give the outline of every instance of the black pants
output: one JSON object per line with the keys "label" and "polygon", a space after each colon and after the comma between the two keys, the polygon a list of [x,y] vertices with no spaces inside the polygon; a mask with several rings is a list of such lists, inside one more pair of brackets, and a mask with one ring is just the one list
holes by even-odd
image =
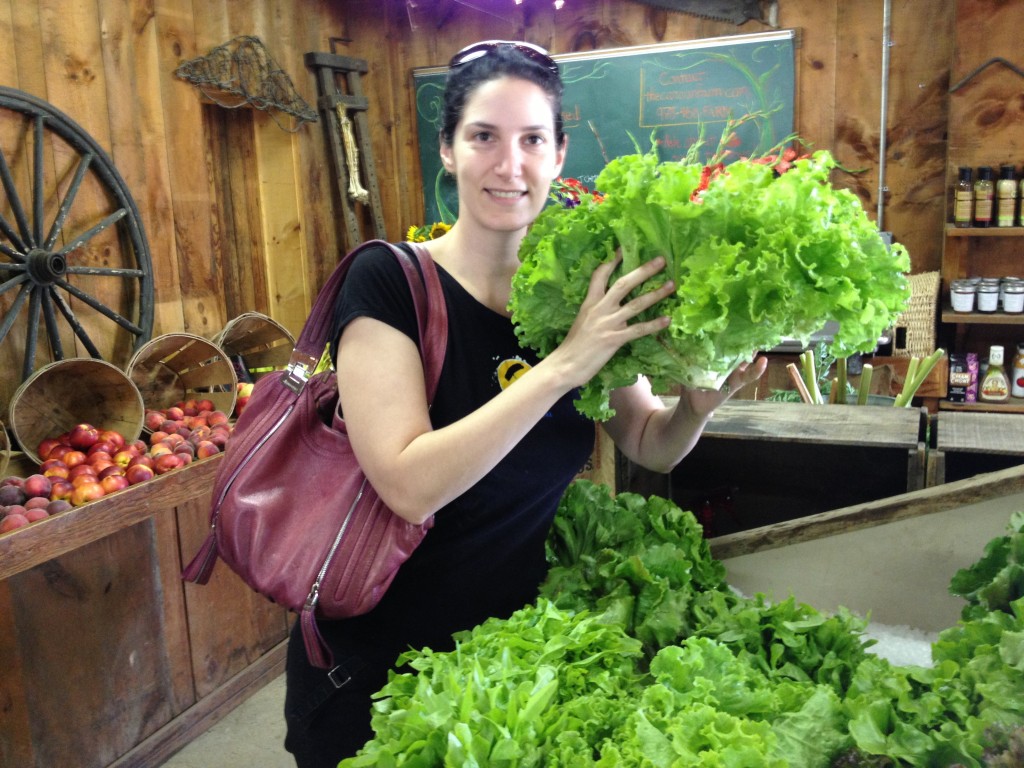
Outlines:
{"label": "black pants", "polygon": [[353,756],[373,735],[370,725],[372,696],[386,684],[388,671],[394,664],[395,656],[384,657],[368,654],[335,657],[336,668],[329,672],[309,665],[298,622],[295,622],[289,642],[286,666],[286,688],[285,713],[287,728],[285,747],[295,757],[297,768],[336,768],[340,760]]}

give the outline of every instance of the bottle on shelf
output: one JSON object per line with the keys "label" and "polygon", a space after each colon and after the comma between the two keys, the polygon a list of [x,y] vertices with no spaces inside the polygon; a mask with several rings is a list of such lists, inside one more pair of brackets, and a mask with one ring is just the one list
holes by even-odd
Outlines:
{"label": "bottle on shelf", "polygon": [[1024,342],[1017,344],[1016,353],[1013,368],[1011,386],[1011,396],[1018,398],[1024,398]]}
{"label": "bottle on shelf", "polygon": [[992,179],[992,168],[988,166],[980,166],[978,170],[978,177],[974,183],[974,227],[990,227],[992,220],[994,196],[994,185]]}
{"label": "bottle on shelf", "polygon": [[959,167],[958,172],[958,180],[954,190],[954,226],[959,227],[970,227],[972,223],[974,204],[973,169],[969,167]]}
{"label": "bottle on shelf", "polygon": [[996,219],[995,224],[1000,227],[1010,227],[1014,225],[1017,207],[1018,191],[1018,186],[1014,177],[1015,173],[1015,166],[1005,164],[1000,166],[1000,177],[996,185]]}
{"label": "bottle on shelf", "polygon": [[1004,348],[1000,345],[992,345],[989,352],[988,365],[983,379],[979,389],[979,400],[992,403],[1007,402],[1010,396],[1010,385],[1004,369]]}

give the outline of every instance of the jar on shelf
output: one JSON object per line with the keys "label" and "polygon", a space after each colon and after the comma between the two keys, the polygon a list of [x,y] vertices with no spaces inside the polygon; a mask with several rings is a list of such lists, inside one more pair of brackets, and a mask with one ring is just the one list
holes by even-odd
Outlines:
{"label": "jar on shelf", "polygon": [[976,284],[966,279],[958,279],[952,281],[950,288],[950,294],[952,309],[957,312],[972,312],[975,306],[976,288]]}
{"label": "jar on shelf", "polygon": [[1003,293],[1002,306],[1004,312],[1012,314],[1019,314],[1024,312],[1024,281],[1016,279],[1009,282],[1005,283],[1002,289]]}
{"label": "jar on shelf", "polygon": [[976,291],[976,297],[977,311],[982,312],[989,313],[997,311],[999,304],[1000,285],[998,280],[995,282],[984,280],[978,284]]}
{"label": "jar on shelf", "polygon": [[1013,226],[1016,216],[1018,193],[1017,183],[1015,179],[1015,166],[1005,164],[1000,166],[1000,177],[996,185],[995,225],[1001,227],[1008,227]]}

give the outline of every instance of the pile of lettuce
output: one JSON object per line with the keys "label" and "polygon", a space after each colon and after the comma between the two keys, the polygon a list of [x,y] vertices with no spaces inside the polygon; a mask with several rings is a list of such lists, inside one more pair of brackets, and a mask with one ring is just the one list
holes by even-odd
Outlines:
{"label": "pile of lettuce", "polygon": [[[579,480],[567,492],[548,543],[552,572],[537,601],[506,618],[493,618],[457,637],[457,650],[445,653],[423,649],[407,652],[376,699],[372,719],[375,737],[340,767],[445,766],[628,768],[635,766],[742,768],[853,768],[871,766],[1011,766],[1024,760],[1024,597],[1000,603],[993,611],[966,610],[963,621],[941,633],[932,648],[932,667],[900,667],[870,653],[864,620],[844,610],[828,616],[791,598],[771,605],[764,596],[742,597],[727,588],[722,564],[712,558],[696,518],[662,498],[610,493],[603,487]],[[998,543],[987,554],[987,564],[957,575],[984,590],[985,573],[998,580],[1013,557]],[[1009,539],[1024,537],[1024,516],[1014,516]]]}
{"label": "pile of lettuce", "polygon": [[576,407],[591,418],[609,419],[608,393],[645,375],[659,395],[669,393],[677,385],[717,388],[734,367],[787,338],[807,339],[831,320],[840,325],[833,345],[837,357],[873,350],[884,331],[893,325],[909,299],[909,257],[903,245],[886,243],[852,191],[833,188],[828,176],[837,163],[825,150],[795,162],[782,174],[766,163],[744,159],[711,170],[693,162],[661,162],[653,151],[612,159],[595,180],[601,195],[578,194],[571,207],[549,204],[534,223],[520,246],[521,265],[513,282],[510,308],[520,341],[545,357],[564,340],[586,295],[592,270],[621,250],[622,258],[616,277],[661,254],[668,267],[646,287],[671,279],[677,287],[674,295],[654,306],[640,320],[666,315],[672,319],[668,329],[624,346],[583,390]]}

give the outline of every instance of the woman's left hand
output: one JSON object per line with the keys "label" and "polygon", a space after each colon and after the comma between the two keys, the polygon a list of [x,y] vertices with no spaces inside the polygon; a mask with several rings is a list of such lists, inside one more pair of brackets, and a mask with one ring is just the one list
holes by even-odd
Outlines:
{"label": "woman's left hand", "polygon": [[681,397],[687,400],[691,412],[696,415],[704,415],[709,414],[736,394],[739,390],[756,381],[763,375],[767,367],[767,357],[757,355],[751,363],[743,362],[728,375],[725,381],[718,390],[693,388],[683,390]]}

